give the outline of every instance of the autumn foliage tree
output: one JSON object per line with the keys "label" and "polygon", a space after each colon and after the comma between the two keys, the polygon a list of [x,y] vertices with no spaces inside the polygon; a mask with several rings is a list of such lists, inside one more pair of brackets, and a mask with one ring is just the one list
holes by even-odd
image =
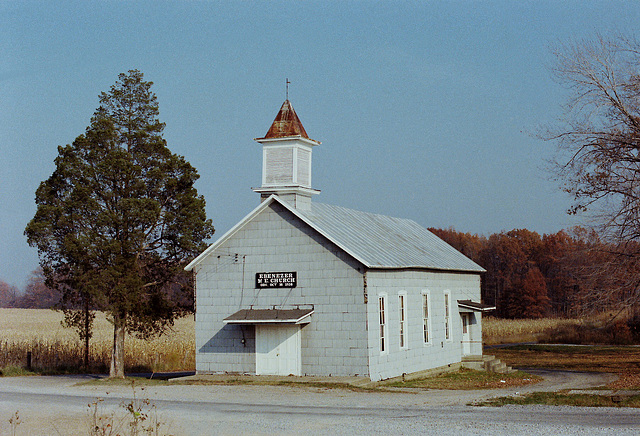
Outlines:
{"label": "autumn foliage tree", "polygon": [[62,295],[58,290],[51,288],[46,285],[43,270],[40,267],[32,272],[25,287],[24,292],[16,301],[16,307],[38,309],[50,309],[55,307],[60,302]]}
{"label": "autumn foliage tree", "polygon": [[[454,229],[429,229],[486,269],[481,286],[483,302],[496,306],[495,316],[511,318],[535,318],[547,316],[582,316],[613,309],[632,296],[626,274],[622,268],[614,268],[613,256],[609,253],[615,248],[602,241],[595,231],[580,227],[543,235],[524,229],[519,229],[493,234],[488,237],[455,231]],[[608,275],[597,274],[607,265]],[[603,292],[611,297],[602,297]]]}
{"label": "autumn foliage tree", "polygon": [[0,281],[0,307],[12,307],[14,304],[16,298],[17,290],[16,288],[1,280]]}
{"label": "autumn foliage tree", "polygon": [[213,234],[213,226],[205,214],[205,202],[193,186],[198,177],[196,170],[182,157],[171,152],[162,136],[164,125],[157,118],[159,112],[156,96],[151,90],[152,82],[143,81],[143,74],[135,69],[120,75],[110,91],[100,94],[100,104],[84,134],[77,137],[71,145],[59,147],[53,174],[36,190],[37,212],[24,231],[30,245],[37,247],[41,264],[49,286],[62,291],[63,299],[83,305],[107,311],[114,327],[110,377],[124,377],[124,349],[126,332],[135,333],[143,337],[163,332],[182,312],[182,308],[167,297],[166,289],[174,283],[187,288],[191,285],[189,279],[181,279],[186,262],[205,248],[205,240]]}
{"label": "autumn foliage tree", "polygon": [[527,270],[520,284],[521,288],[520,297],[518,303],[514,308],[513,317],[542,318],[547,315],[549,304],[548,290],[545,278],[537,267],[533,266]]}

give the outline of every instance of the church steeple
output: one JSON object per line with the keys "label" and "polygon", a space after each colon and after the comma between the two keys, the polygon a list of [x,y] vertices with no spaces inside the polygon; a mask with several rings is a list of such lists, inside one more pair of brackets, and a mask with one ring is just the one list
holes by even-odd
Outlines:
{"label": "church steeple", "polygon": [[274,193],[297,208],[302,209],[310,208],[311,196],[321,191],[311,188],[311,176],[312,148],[321,143],[309,138],[293,107],[288,99],[286,99],[266,135],[262,138],[254,139],[263,146],[263,156],[262,187],[252,189],[256,192],[260,193],[263,200]]}

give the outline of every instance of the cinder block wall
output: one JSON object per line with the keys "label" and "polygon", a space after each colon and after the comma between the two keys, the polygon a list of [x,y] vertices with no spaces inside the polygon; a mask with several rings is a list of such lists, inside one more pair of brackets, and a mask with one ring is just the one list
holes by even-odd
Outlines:
{"label": "cinder block wall", "polygon": [[[461,361],[462,351],[462,325],[456,301],[468,299],[480,302],[480,277],[476,274],[449,273],[420,271],[398,271],[370,270],[367,274],[369,297],[368,309],[370,377],[375,381],[442,366]],[[380,344],[378,296],[382,293],[387,295],[387,317],[388,353],[381,353]],[[431,339],[430,344],[424,344],[423,337],[422,291],[428,291],[430,300]],[[398,294],[406,294],[407,317],[406,330],[407,349],[400,349],[399,339],[400,335],[399,304]],[[478,313],[472,319],[471,340],[480,342],[472,344],[472,354],[482,354],[480,317]],[[444,322],[444,292],[450,292],[450,325],[451,331],[450,340],[446,340]]]}
{"label": "cinder block wall", "polygon": [[[301,373],[309,375],[368,375],[369,341],[366,328],[367,318],[367,306],[364,301],[363,266],[312,230],[279,204],[275,203],[257,216],[199,264],[196,270],[196,368],[198,372],[236,372],[255,373],[255,328],[251,326],[225,325],[222,320],[242,308],[280,305],[313,304],[315,309],[311,322],[301,329]],[[273,271],[297,271],[297,288],[255,289],[255,273]]]}

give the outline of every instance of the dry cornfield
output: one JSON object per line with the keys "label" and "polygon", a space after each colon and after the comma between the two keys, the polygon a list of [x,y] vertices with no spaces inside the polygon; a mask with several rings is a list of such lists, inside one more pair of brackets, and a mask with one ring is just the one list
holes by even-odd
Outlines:
{"label": "dry cornfield", "polygon": [[[0,309],[0,369],[11,366],[26,367],[27,352],[31,352],[33,369],[44,371],[75,371],[80,370],[84,353],[84,346],[74,329],[64,328],[61,324],[64,314],[52,310],[40,309]],[[125,342],[125,366],[128,371],[187,371],[195,369],[195,336],[193,315],[178,320],[170,331],[159,337],[149,340],[142,340],[128,334]],[[99,371],[108,369],[113,338],[113,328],[103,313],[97,313],[94,323],[94,333],[90,343],[90,363],[92,368]]]}
{"label": "dry cornfield", "polygon": [[503,319],[487,317],[482,319],[483,340],[484,344],[489,345],[507,343],[530,342],[536,342],[543,334],[547,330],[570,325],[578,325],[584,322],[579,319],[544,318],[540,319]]}
{"label": "dry cornfield", "polygon": [[[32,353],[32,367],[37,370],[50,371],[79,371],[82,365],[84,346],[73,329],[65,328],[60,324],[64,316],[59,312],[43,309],[6,309],[0,309],[0,369],[11,366],[25,367],[27,359],[27,351]],[[151,340],[143,340],[128,334],[125,345],[125,365],[128,371],[191,371],[195,369],[195,336],[193,315],[178,320],[170,332]],[[483,342],[488,345],[495,344],[521,342],[535,342],[542,336],[544,331],[566,325],[576,325],[584,322],[577,319],[530,319],[512,320],[487,317],[483,319]],[[97,313],[94,325],[94,332],[90,346],[91,367],[96,371],[106,371],[109,365],[113,334],[112,326],[103,313]]]}

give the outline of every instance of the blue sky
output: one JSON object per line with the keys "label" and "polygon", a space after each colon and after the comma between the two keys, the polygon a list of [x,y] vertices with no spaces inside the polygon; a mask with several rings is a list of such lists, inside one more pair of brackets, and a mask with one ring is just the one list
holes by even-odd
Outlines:
{"label": "blue sky", "polygon": [[207,199],[207,212],[216,227],[216,237],[224,233],[258,204],[259,198],[250,188],[261,185],[261,150],[252,138],[263,137],[285,98],[285,77],[291,81],[289,97],[309,136],[323,143],[314,149],[313,186],[323,192],[313,200],[412,219],[427,227],[454,227],[459,231],[486,234],[522,227],[546,234],[581,223],[565,213],[571,201],[551,178],[545,162],[554,156],[555,145],[536,138],[539,127],[559,119],[568,92],[552,80],[548,68],[552,61],[550,45],[593,36],[597,32],[630,34],[640,20],[640,4],[630,1],[417,1],[308,1],[304,2],[174,1],[19,1],[0,1],[0,279],[21,288],[37,265],[37,251],[28,246],[22,231],[35,212],[34,191],[52,173],[58,145],[68,144],[83,133],[98,103],[98,95],[114,84],[119,73],[138,68],[154,85],[169,147],[192,163],[202,175],[196,187]]}

